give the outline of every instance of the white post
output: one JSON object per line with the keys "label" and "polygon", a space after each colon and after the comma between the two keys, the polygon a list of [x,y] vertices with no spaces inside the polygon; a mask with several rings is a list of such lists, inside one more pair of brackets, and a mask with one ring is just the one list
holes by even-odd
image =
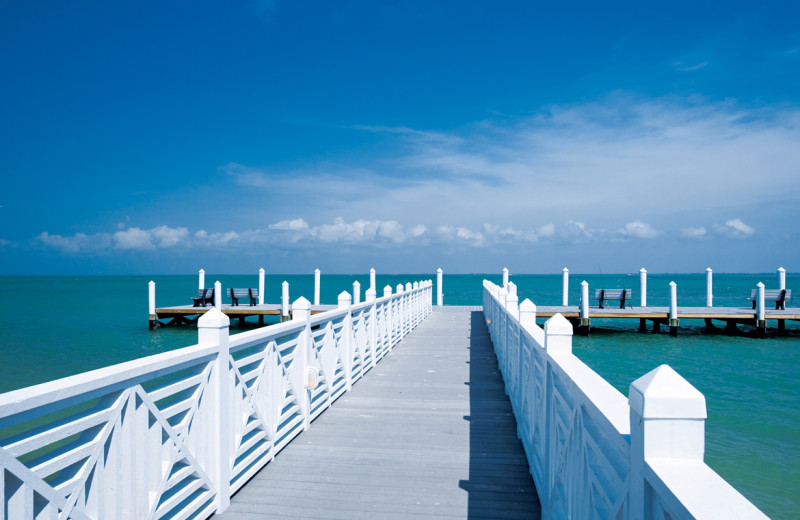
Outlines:
{"label": "white post", "polygon": [[641,268],[639,272],[640,274],[640,307],[647,307],[647,272],[645,268]]}
{"label": "white post", "polygon": [[568,320],[558,313],[547,320],[544,325],[545,343],[544,347],[548,354],[567,354],[572,352],[572,343],[573,329]]}
{"label": "white post", "polygon": [[516,294],[511,293],[506,296],[506,309],[514,318],[519,319],[520,313],[518,302],[518,298]]}
{"label": "white post", "polygon": [[629,517],[635,519],[648,518],[645,477],[645,464],[648,459],[672,459],[678,461],[702,461],[704,454],[704,428],[707,415],[704,396],[669,366],[662,365],[632,383],[629,389],[630,438],[630,472]]}
{"label": "white post", "polygon": [[374,302],[376,299],[376,292],[374,289],[370,288],[365,293],[365,301],[368,302]]}
{"label": "white post", "polygon": [[281,309],[281,314],[284,321],[289,315],[289,284],[287,280],[282,283]]}
{"label": "white post", "polygon": [[320,269],[315,269],[314,273],[315,277],[314,282],[314,305],[318,306],[320,303]]}
{"label": "white post", "polygon": [[370,287],[373,291],[377,291],[376,282],[376,272],[374,268],[370,268]]}
{"label": "white post", "polygon": [[517,291],[517,287],[515,283],[513,282],[508,282],[507,287],[510,295],[511,294],[512,294],[516,296],[518,295]]}
{"label": "white post", "polygon": [[569,270],[565,266],[562,270],[562,306],[568,306],[568,297],[569,275]]}
{"label": "white post", "polygon": [[338,309],[347,309],[348,311],[344,318],[344,320],[341,334],[343,366],[345,374],[346,387],[348,391],[352,385],[352,361],[353,357],[352,342],[352,322],[350,310],[351,306],[351,295],[344,291],[338,295]]}
{"label": "white post", "polygon": [[442,285],[443,281],[443,273],[441,268],[437,268],[437,306],[443,306],[443,289]]}
{"label": "white post", "polygon": [[706,307],[713,307],[713,289],[712,291],[713,283],[713,275],[712,270],[709,266],[706,270]]}
{"label": "white post", "polygon": [[265,297],[264,295],[265,287],[265,271],[262,267],[259,270],[259,276],[258,289],[259,293],[258,300],[258,305],[264,305],[264,301]]}
{"label": "white post", "polygon": [[[295,357],[290,369],[291,373],[291,379],[295,387],[299,405],[304,419],[304,429],[308,429],[310,425],[310,412],[309,393],[307,390],[307,384],[308,362],[311,338],[310,337],[310,328],[308,324],[298,341],[295,351]],[[302,296],[292,304],[292,321],[300,321],[309,320],[310,316],[310,302]]]}
{"label": "white post", "polygon": [[536,323],[536,305],[531,300],[526,298],[519,306],[519,320],[521,325],[526,328],[532,328]]}
{"label": "white post", "polygon": [[765,286],[761,281],[757,285],[757,319],[761,324],[765,319]]}
{"label": "white post", "polygon": [[360,284],[358,281],[354,281],[353,286],[353,305],[357,305],[360,304],[361,298]]}
{"label": "white post", "polygon": [[502,273],[502,284],[504,287],[508,285],[509,281],[509,271],[507,268],[503,268]]}
{"label": "white post", "polygon": [[783,267],[779,267],[777,270],[778,282],[778,289],[781,290],[785,290],[786,288],[786,271]]}
{"label": "white post", "polygon": [[390,285],[386,285],[384,288],[384,297],[391,296],[392,292],[392,288]]}
{"label": "white post", "polygon": [[198,333],[198,344],[203,345],[218,345],[218,352],[214,361],[213,374],[210,385],[214,402],[213,408],[215,416],[212,423],[216,430],[210,442],[215,442],[212,450],[213,464],[211,469],[212,481],[216,483],[216,511],[220,513],[230,505],[230,448],[233,444],[231,426],[233,422],[229,414],[232,409],[230,397],[231,379],[229,368],[229,318],[217,308],[213,308],[200,317],[197,323]]}
{"label": "white post", "polygon": [[398,284],[396,288],[396,293],[401,293],[404,291],[404,287],[402,284]]}
{"label": "white post", "polygon": [[219,310],[221,310],[222,304],[222,296],[221,283],[217,280],[214,285],[214,293],[215,307]]}
{"label": "white post", "polygon": [[677,287],[675,282],[671,280],[670,284],[670,294],[669,317],[670,334],[676,337],[679,323],[678,317],[677,304]]}
{"label": "white post", "polygon": [[199,272],[199,289],[204,289],[205,287],[205,273],[204,269],[200,269]]}
{"label": "white post", "polygon": [[158,319],[155,311],[156,307],[155,282],[151,280],[148,284],[148,297],[149,303],[148,307],[149,321],[149,329],[152,330],[159,326]]}
{"label": "white post", "polygon": [[580,318],[580,327],[587,332],[590,325],[589,306],[589,284],[585,280],[581,282],[581,295]]}
{"label": "white post", "polygon": [[405,288],[406,291],[410,291],[412,290],[412,286],[410,282],[407,282]]}

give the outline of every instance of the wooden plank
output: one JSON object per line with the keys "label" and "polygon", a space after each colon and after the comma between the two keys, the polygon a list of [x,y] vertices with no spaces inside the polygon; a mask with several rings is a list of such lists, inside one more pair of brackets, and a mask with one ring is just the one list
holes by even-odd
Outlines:
{"label": "wooden plank", "polygon": [[283,517],[302,518],[540,518],[540,504],[516,430],[516,426],[481,312],[463,308],[439,308],[397,346],[381,362],[279,454],[232,498],[231,507],[216,519]]}

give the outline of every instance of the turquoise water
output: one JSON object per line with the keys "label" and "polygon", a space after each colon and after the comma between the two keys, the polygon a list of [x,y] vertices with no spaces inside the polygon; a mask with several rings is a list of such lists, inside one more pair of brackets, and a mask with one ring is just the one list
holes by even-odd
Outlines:
{"label": "turquoise water", "polygon": [[[591,336],[574,338],[574,353],[626,395],[631,382],[664,362],[672,366],[706,396],[708,412],[706,427],[706,462],[772,518],[794,518],[800,507],[800,407],[796,401],[800,395],[800,325],[790,324],[786,335],[763,339],[703,333],[703,321],[682,321],[678,339],[665,334],[637,333],[638,320],[593,320]],[[196,343],[196,328],[171,328],[149,331],[147,325],[147,277],[0,277],[3,296],[0,300],[0,393],[10,390]],[[648,275],[648,305],[667,306],[669,281],[677,282],[679,305],[705,305],[705,275]],[[777,286],[776,274],[714,274],[715,306],[747,306],[746,296],[759,280],[771,289]],[[512,275],[521,299],[529,298],[539,305],[558,305],[561,301],[561,275]],[[446,275],[444,281],[445,305],[481,304],[481,279],[501,280],[498,275]],[[197,289],[197,276],[157,276],[157,306],[189,304]],[[581,280],[586,279],[592,288],[633,288],[635,303],[639,297],[639,275],[571,275],[570,303],[577,304]],[[291,301],[301,296],[313,299],[313,276],[266,276],[266,302],[277,303],[280,299],[280,282],[289,281]],[[352,282],[357,278],[364,292],[370,283],[367,275],[322,275],[322,303],[335,303],[338,292],[352,290]],[[257,276],[206,274],[207,286],[218,279],[226,287],[257,287]],[[430,275],[377,275],[379,295],[385,286],[434,277]],[[787,275],[787,288],[800,288],[800,276]]]}

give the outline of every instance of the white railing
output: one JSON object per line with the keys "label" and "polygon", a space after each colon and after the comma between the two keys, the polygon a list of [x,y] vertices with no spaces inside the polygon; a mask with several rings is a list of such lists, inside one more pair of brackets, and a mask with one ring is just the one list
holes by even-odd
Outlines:
{"label": "white railing", "polygon": [[294,303],[292,321],[229,336],[229,318],[214,308],[198,320],[199,344],[0,395],[0,519],[204,518],[227,507],[231,495],[240,487],[401,340],[403,336],[431,312],[432,282],[425,281],[410,289],[376,299],[373,291],[364,304],[351,306],[350,295],[342,292],[337,309],[311,316],[309,302],[302,297]]}
{"label": "white railing", "polygon": [[572,354],[572,325],[559,313],[548,320],[543,329],[535,324],[536,306],[527,299],[520,305],[513,282],[503,288],[484,280],[483,301],[484,313],[518,426],[518,430],[541,501],[543,517],[549,518],[677,519],[682,518],[767,518],[764,514],[703,462],[706,402],[702,394],[665,364],[631,384],[628,399]]}

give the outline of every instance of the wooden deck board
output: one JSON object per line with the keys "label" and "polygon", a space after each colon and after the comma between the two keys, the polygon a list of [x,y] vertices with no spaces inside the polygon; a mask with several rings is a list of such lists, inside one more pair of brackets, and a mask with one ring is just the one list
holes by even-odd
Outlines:
{"label": "wooden deck board", "polygon": [[472,307],[438,309],[321,416],[233,497],[230,509],[214,519],[311,518],[340,519],[381,518],[540,518],[540,504],[516,430],[516,426],[481,312]]}
{"label": "wooden deck board", "polygon": [[[678,319],[749,319],[755,319],[756,311],[749,307],[686,307],[678,306]],[[618,308],[609,308],[589,307],[589,318],[628,318],[669,319],[669,308],[661,306],[647,307],[635,307],[622,309]],[[558,313],[568,318],[580,318],[579,306],[537,306],[537,317],[548,318]],[[788,308],[784,310],[767,309],[765,311],[765,319],[786,320],[800,320],[800,308]]]}

